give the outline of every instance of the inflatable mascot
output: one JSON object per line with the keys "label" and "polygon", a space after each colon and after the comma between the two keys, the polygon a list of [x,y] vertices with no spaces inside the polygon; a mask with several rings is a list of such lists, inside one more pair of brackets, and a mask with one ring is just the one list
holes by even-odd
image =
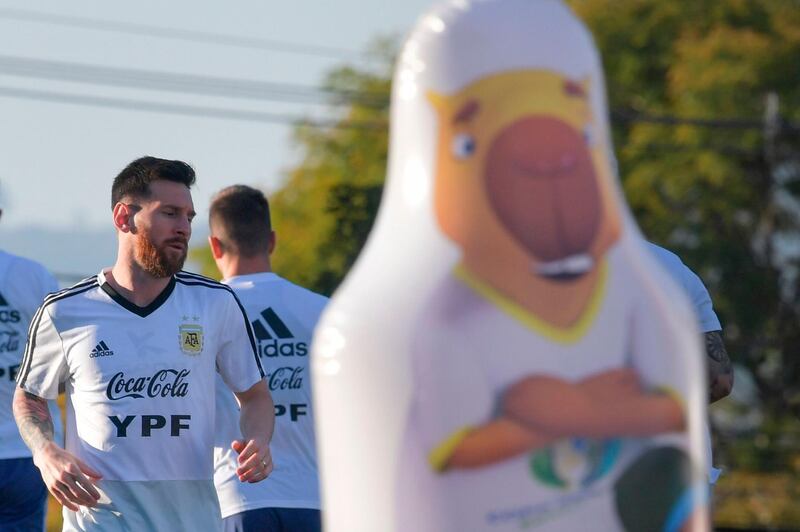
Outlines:
{"label": "inflatable mascot", "polygon": [[402,51],[394,80],[389,178],[379,218],[364,253],[331,304],[317,332],[313,362],[327,531],[451,532],[539,530],[556,531],[628,531],[707,530],[702,429],[704,382],[699,337],[688,302],[650,257],[623,200],[615,170],[601,64],[589,32],[558,0],[451,0],[423,16]]}

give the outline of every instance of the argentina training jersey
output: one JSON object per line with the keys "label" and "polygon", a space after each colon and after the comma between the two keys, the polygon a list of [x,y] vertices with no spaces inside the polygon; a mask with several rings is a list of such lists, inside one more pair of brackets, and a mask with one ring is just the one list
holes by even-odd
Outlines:
{"label": "argentina training jersey", "polygon": [[[26,334],[31,320],[47,294],[58,289],[56,281],[44,267],[33,261],[0,251],[0,460],[31,457],[31,453],[21,438],[12,413],[12,401],[16,386],[15,381],[20,365],[25,345]],[[56,441],[63,445],[63,440],[61,415],[54,400],[49,405],[54,427]]]}
{"label": "argentina training jersey", "polygon": [[310,341],[320,314],[328,299],[291,283],[271,272],[235,276],[225,281],[239,297],[249,317],[255,336],[259,355],[275,405],[275,430],[270,446],[275,468],[266,481],[257,483],[241,483],[236,474],[237,456],[230,447],[232,440],[241,438],[238,420],[238,408],[234,397],[218,378],[214,482],[217,489],[223,517],[258,508],[291,508],[320,509],[320,502],[309,367]]}
{"label": "argentina training jersey", "polygon": [[103,495],[97,508],[81,507],[79,512],[64,511],[65,530],[194,530],[218,530],[221,525],[219,508],[212,481],[215,401],[213,393],[217,371],[231,391],[246,391],[263,377],[249,323],[235,295],[228,287],[207,278],[184,272],[177,273],[158,297],[147,307],[138,307],[122,297],[106,281],[106,271],[48,297],[34,318],[18,379],[19,386],[32,394],[49,399],[57,396],[59,383],[66,384],[67,404],[66,449],[103,475],[97,486]]}

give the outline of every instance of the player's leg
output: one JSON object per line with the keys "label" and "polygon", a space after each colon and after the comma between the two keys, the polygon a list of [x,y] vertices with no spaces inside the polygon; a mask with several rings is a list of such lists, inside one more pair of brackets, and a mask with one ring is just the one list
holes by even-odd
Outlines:
{"label": "player's leg", "polygon": [[35,532],[44,530],[47,495],[47,490],[41,478],[39,470],[35,466],[31,458],[0,459],[0,532]]}

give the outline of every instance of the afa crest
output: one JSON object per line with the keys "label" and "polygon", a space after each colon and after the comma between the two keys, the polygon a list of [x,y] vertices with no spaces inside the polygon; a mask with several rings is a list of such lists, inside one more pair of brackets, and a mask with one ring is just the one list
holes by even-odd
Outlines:
{"label": "afa crest", "polygon": [[188,355],[197,355],[201,353],[203,348],[203,329],[201,325],[197,324],[184,324],[179,327],[179,339],[181,350]]}

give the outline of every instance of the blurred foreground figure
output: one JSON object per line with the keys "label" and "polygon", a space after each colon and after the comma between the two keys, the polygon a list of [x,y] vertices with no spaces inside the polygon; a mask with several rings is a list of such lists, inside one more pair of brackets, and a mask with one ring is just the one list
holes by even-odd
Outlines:
{"label": "blurred foreground figure", "polygon": [[[19,370],[28,328],[37,309],[47,294],[58,290],[58,285],[52,275],[41,265],[35,262],[0,250],[0,531],[19,531],[32,532],[44,530],[47,494],[47,489],[31,457],[31,453],[20,436],[12,414],[12,399],[15,387],[15,379]],[[63,442],[61,415],[55,401],[49,401],[49,413],[54,421],[54,441]]]}
{"label": "blurred foreground figure", "polygon": [[624,202],[611,161],[612,150],[600,60],[587,29],[557,0],[452,0],[423,16],[403,49],[394,80],[389,175],[381,212],[362,256],[325,313],[315,336],[314,369],[326,526],[331,532],[385,530],[408,531],[634,531],[707,529],[705,466],[702,439],[705,386],[699,339],[688,301],[648,252]]}
{"label": "blurred foreground figure", "polygon": [[235,399],[219,377],[217,381],[217,405],[215,457],[215,481],[226,532],[320,532],[320,507],[313,410],[311,406],[311,383],[308,369],[309,349],[312,331],[328,299],[291,283],[272,272],[270,256],[275,247],[276,237],[271,225],[269,204],[261,191],[242,185],[235,185],[222,190],[214,197],[210,209],[210,246],[217,266],[224,278],[223,283],[231,287],[240,299],[251,321],[255,334],[257,350],[275,403],[276,427],[271,447],[276,466],[268,481],[256,484],[242,484],[236,477],[236,455],[229,442],[241,437],[237,421],[238,409]]}
{"label": "blurred foreground figure", "polygon": [[[48,296],[34,317],[17,382],[13,408],[18,427],[50,492],[64,507],[64,531],[220,531],[222,524],[213,480],[214,378],[217,371],[241,403],[240,424],[244,437],[233,443],[238,456],[238,480],[258,483],[273,469],[268,446],[273,428],[273,405],[255,349],[255,343],[245,312],[229,287],[207,278],[181,271],[187,252],[194,212],[190,189],[196,179],[193,169],[184,162],[145,157],[132,161],[113,181],[111,197],[112,215],[119,242],[116,264],[72,287]],[[60,386],[66,386],[68,412],[65,449],[54,440],[52,421],[44,401],[56,397]]]}

